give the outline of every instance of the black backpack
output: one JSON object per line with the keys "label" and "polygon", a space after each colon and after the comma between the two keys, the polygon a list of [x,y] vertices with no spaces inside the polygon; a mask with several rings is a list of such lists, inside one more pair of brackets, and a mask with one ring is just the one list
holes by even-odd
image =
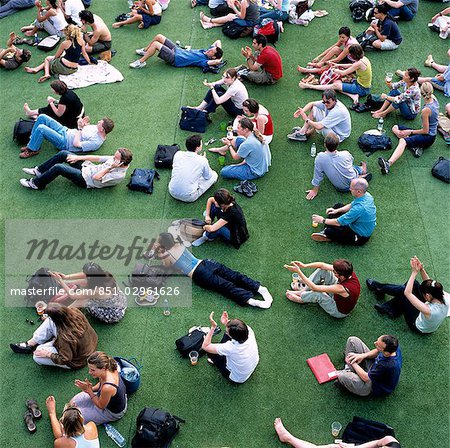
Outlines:
{"label": "black backpack", "polygon": [[351,13],[352,18],[354,22],[358,22],[364,20],[367,11],[374,6],[373,2],[369,0],[351,0],[349,4],[349,6]]}
{"label": "black backpack", "polygon": [[364,419],[365,418],[354,416],[352,421],[346,427],[342,435],[342,441],[348,443],[363,444],[371,441],[380,439],[386,436],[390,436],[395,437],[394,429],[386,424],[375,421]]}
{"label": "black backpack", "polygon": [[31,134],[35,121],[31,120],[25,120],[20,118],[14,125],[13,136],[13,140],[20,144],[28,144]]}
{"label": "black backpack", "polygon": [[154,164],[156,168],[172,168],[173,163],[173,159],[176,152],[180,150],[179,146],[176,144],[171,145],[158,145],[155,153],[154,160]]}
{"label": "black backpack", "polygon": [[151,266],[150,264],[137,263],[132,273],[128,277],[128,284],[124,283],[130,290],[131,294],[136,295],[140,295],[144,289],[153,288],[157,289],[165,286],[167,278],[170,274],[170,269],[160,265]]}
{"label": "black backpack", "polygon": [[171,442],[180,429],[180,423],[185,423],[185,420],[171,414],[170,413],[159,408],[145,407],[139,414],[136,421],[137,428],[131,444],[132,448],[168,448]]}
{"label": "black backpack", "polygon": [[28,284],[26,290],[27,292],[24,298],[27,306],[34,306],[37,302],[41,300],[47,303],[54,297],[61,288],[57,282],[49,273],[49,269],[44,267],[39,269],[32,275],[28,276],[26,280]]}
{"label": "black backpack", "polygon": [[204,332],[198,329],[195,329],[190,333],[176,340],[175,343],[176,347],[180,354],[183,358],[187,358],[191,351],[197,351],[200,355],[204,353],[201,349],[205,336],[206,336]]}
{"label": "black backpack", "polygon": [[432,175],[437,178],[447,183],[450,183],[450,160],[449,158],[439,157],[438,161],[436,162],[432,168]]}
{"label": "black backpack", "polygon": [[390,138],[384,133],[380,135],[378,134],[372,134],[366,132],[360,136],[358,140],[358,144],[365,154],[368,155],[372,154],[378,150],[390,150],[392,147],[392,142]]}
{"label": "black backpack", "polygon": [[222,28],[222,30],[223,34],[232,39],[237,39],[242,37],[246,37],[252,34],[253,31],[253,27],[249,27],[241,26],[236,23],[233,21],[226,23]]}
{"label": "black backpack", "polygon": [[179,127],[183,130],[198,133],[205,133],[208,123],[208,113],[205,111],[187,107],[183,106],[182,105],[181,110],[182,111],[181,116],[179,123]]}
{"label": "black backpack", "polygon": [[160,177],[158,172],[153,169],[141,169],[137,168],[139,169],[134,169],[129,182],[126,186],[131,190],[144,192],[150,195],[153,191],[153,184],[155,177],[158,181]]}

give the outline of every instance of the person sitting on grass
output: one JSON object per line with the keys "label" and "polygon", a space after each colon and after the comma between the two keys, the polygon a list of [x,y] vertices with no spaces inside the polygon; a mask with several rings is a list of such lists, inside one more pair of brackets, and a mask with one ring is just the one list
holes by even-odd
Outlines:
{"label": "person sitting on grass", "polygon": [[236,249],[248,240],[249,236],[246,220],[242,209],[228,190],[221,188],[215,192],[213,197],[208,198],[206,205],[204,233],[202,237],[193,242],[192,246],[197,247],[206,242],[211,241],[219,237],[224,241],[232,244]]}
{"label": "person sitting on grass", "polygon": [[201,154],[203,147],[202,139],[200,135],[192,135],[186,139],[186,147],[187,151],[177,151],[174,156],[171,178],[168,186],[168,190],[171,196],[176,199],[185,202],[194,202],[210,188],[218,180],[218,175],[215,171],[211,169],[205,153]]}
{"label": "person sitting on grass", "polygon": [[[165,267],[172,267],[191,279],[198,286],[222,295],[242,306],[248,306],[266,309],[270,308],[273,301],[271,294],[261,283],[227,267],[216,261],[211,259],[202,260],[194,257],[188,249],[178,241],[176,241],[173,235],[169,233],[161,233],[153,246],[157,258],[160,259]],[[264,300],[254,299],[259,293]]]}
{"label": "person sitting on grass", "polygon": [[14,70],[24,63],[29,61],[31,58],[31,52],[26,49],[20,49],[15,47],[14,42],[17,36],[14,32],[11,32],[8,39],[6,43],[6,49],[0,49],[0,68],[7,70]]}
{"label": "person sitting on grass", "polygon": [[243,103],[243,115],[238,115],[235,120],[233,124],[233,128],[237,130],[237,125],[240,119],[245,117],[250,118],[255,125],[257,130],[263,135],[266,144],[270,144],[273,138],[274,130],[273,121],[269,111],[263,105],[259,103],[254,99],[248,97]]}
{"label": "person sitting on grass", "polygon": [[301,73],[322,73],[325,67],[329,66],[330,62],[347,64],[356,62],[349,53],[349,48],[353,45],[359,44],[355,37],[351,36],[351,30],[347,27],[341,27],[338,31],[338,38],[337,42],[325,50],[311,61],[308,63],[306,68],[297,65],[297,70]]}
{"label": "person sitting on grass", "polygon": [[79,27],[75,25],[69,25],[64,31],[65,39],[60,45],[54,56],[50,56],[46,57],[43,63],[34,68],[25,67],[25,70],[29,73],[34,74],[43,70],[45,74],[38,79],[39,83],[44,82],[51,78],[52,75],[67,75],[75,73],[78,69],[81,54],[90,65],[91,61],[84,47],[83,38]]}
{"label": "person sitting on grass", "polygon": [[341,92],[351,98],[356,105],[359,101],[359,98],[366,96],[370,93],[372,82],[372,68],[371,63],[368,58],[365,56],[362,47],[358,44],[350,46],[349,50],[349,54],[356,62],[349,64],[337,64],[333,62],[328,62],[335,74],[342,76],[346,76],[356,72],[356,79],[349,83],[348,82],[336,81],[328,85],[319,85],[310,84],[301,80],[299,86],[303,89],[309,89],[325,91],[326,90],[333,89],[334,91]]}
{"label": "person sitting on grass", "polygon": [[214,17],[219,17],[224,16],[228,14],[233,13],[233,11],[228,5],[226,0],[190,0],[191,6],[193,8],[197,6],[209,6],[210,15]]}
{"label": "person sitting on grass", "polygon": [[88,356],[97,349],[98,336],[84,315],[79,309],[66,307],[56,303],[49,303],[45,311],[48,316],[34,332],[32,338],[26,342],[10,344],[12,351],[16,353],[27,354],[33,354],[33,360],[40,365],[59,367],[66,369],[79,369],[86,366]]}
{"label": "person sitting on grass", "polygon": [[[390,284],[384,284],[372,279],[366,279],[367,287],[376,294],[380,298],[386,294],[394,297],[387,302],[375,304],[375,308],[379,313],[388,315],[393,318],[403,314],[408,327],[413,331],[420,334],[434,333],[444,321],[448,314],[449,306],[445,301],[443,287],[441,283],[430,279],[421,262],[417,257],[413,257],[410,261],[411,269],[411,275],[406,285]],[[419,272],[423,280],[421,284],[415,280]]]}
{"label": "person sitting on grass", "polygon": [[72,24],[81,27],[82,23],[79,14],[85,7],[82,0],[61,0],[60,5],[65,17],[68,24]]}
{"label": "person sitting on grass", "polygon": [[450,35],[450,7],[443,10],[432,17],[430,22],[428,25],[430,29],[435,30],[439,32],[439,36],[443,39],[447,39]]}
{"label": "person sitting on grass", "polygon": [[370,350],[362,340],[353,336],[348,338],[346,345],[344,354],[345,360],[345,366],[343,370],[338,370],[335,384],[338,388],[359,396],[369,396],[373,397],[386,396],[392,393],[399,382],[402,365],[402,356],[397,337],[390,335],[382,335],[374,342],[375,348]]}
{"label": "person sitting on grass", "polygon": [[[111,50],[112,41],[111,34],[108,28],[102,18],[87,10],[83,10],[78,14],[82,23],[82,30],[84,34],[85,47],[87,52],[92,54],[105,52]],[[91,32],[87,32],[88,25],[92,30]]]}
{"label": "person sitting on grass", "polygon": [[[292,261],[290,265],[283,266],[290,271],[299,275],[299,282],[291,284],[292,290],[286,290],[286,298],[291,301],[299,304],[312,303],[318,303],[324,311],[334,318],[342,318],[347,317],[356,305],[360,294],[361,288],[358,278],[353,270],[353,266],[350,261],[343,259],[338,259],[329,264],[323,262],[303,263],[299,261]],[[311,276],[307,277],[301,270],[308,268],[316,269]]]}
{"label": "person sitting on grass", "polygon": [[360,177],[370,181],[372,174],[367,172],[367,163],[362,161],[360,167],[353,164],[354,160],[353,156],[347,151],[338,151],[339,139],[335,133],[331,132],[325,136],[324,143],[325,151],[318,153],[314,161],[314,176],[311,182],[313,186],[312,190],[307,190],[306,200],[313,200],[319,193],[320,184],[326,176],[336,189],[341,192],[346,192],[350,190],[350,185],[352,180]]}
{"label": "person sitting on grass", "polygon": [[398,48],[402,41],[402,37],[398,25],[388,14],[389,7],[385,4],[379,4],[373,8],[375,19],[372,21],[370,26],[366,31],[366,35],[373,36],[374,40],[370,42],[374,49],[385,51],[394,50]]}
{"label": "person sitting on grass", "polygon": [[[425,67],[431,67],[440,73],[433,77],[420,77],[418,81],[420,85],[424,82],[430,82],[434,88],[444,92],[445,97],[450,97],[450,63],[446,66],[435,62],[432,55],[430,54],[424,63]],[[400,71],[395,72],[399,75],[403,73]],[[450,48],[447,53],[450,58]]]}
{"label": "person sitting on grass", "polygon": [[417,69],[412,67],[407,69],[404,73],[401,81],[394,83],[390,81],[386,83],[391,90],[388,94],[382,94],[381,98],[385,100],[381,108],[371,113],[374,118],[384,118],[390,113],[397,109],[400,111],[401,116],[408,120],[412,120],[416,117],[420,110],[421,102],[420,88],[418,82],[420,75],[420,71]]}
{"label": "person sitting on grass", "polygon": [[209,90],[200,104],[193,108],[205,111],[209,113],[214,113],[218,106],[222,106],[229,115],[233,118],[243,114],[243,103],[248,97],[248,93],[246,87],[238,78],[236,69],[230,68],[225,71],[221,79],[210,83],[205,80],[203,83]]}
{"label": "person sitting on grass", "polygon": [[137,2],[137,7],[133,7],[131,11],[131,17],[123,21],[113,23],[112,26],[114,28],[119,28],[125,25],[131,24],[139,22],[138,29],[145,29],[153,25],[159,24],[161,22],[162,8],[157,0],[142,0]]}
{"label": "person sitting on grass", "polygon": [[230,22],[232,22],[242,27],[253,27],[259,23],[260,19],[260,10],[255,0],[227,0],[227,5],[233,12],[224,16],[213,18],[208,17],[202,11],[200,14],[200,22],[203,28],[207,29],[215,27],[220,27]]}
{"label": "person sitting on grass", "polygon": [[268,8],[261,6],[260,9],[260,23],[264,19],[271,19],[275,21],[280,21],[284,22],[288,21],[289,17],[289,12],[290,0],[268,0],[266,5],[270,7]]}
{"label": "person sitting on grass", "polygon": [[82,102],[73,90],[69,90],[67,86],[63,81],[57,80],[51,82],[50,86],[55,94],[60,96],[59,101],[51,96],[47,97],[48,106],[37,109],[30,109],[28,103],[24,103],[24,111],[27,116],[28,117],[35,120],[39,115],[44,114],[54,119],[64,126],[71,128],[77,128],[78,119],[82,118],[84,110]]}
{"label": "person sitting on grass", "polygon": [[298,108],[294,114],[294,118],[301,118],[305,121],[303,127],[297,127],[293,128],[292,133],[287,136],[289,140],[301,141],[305,141],[316,131],[324,136],[331,132],[337,135],[341,142],[351,135],[351,119],[349,111],[343,103],[337,100],[335,91],[331,89],[327,89],[322,94],[322,100],[308,103],[306,106]]}
{"label": "person sitting on grass", "polygon": [[195,66],[206,70],[210,66],[218,65],[222,63],[223,52],[220,40],[216,40],[208,49],[195,49],[187,50],[178,46],[162,34],[157,34],[147,47],[135,50],[137,54],[143,57],[130,64],[130,68],[142,68],[146,66],[146,60],[158,53],[158,57],[174,67],[181,68],[179,67]]}
{"label": "person sitting on grass", "polygon": [[99,149],[106,139],[106,135],[112,131],[114,127],[114,122],[110,119],[106,117],[101,120],[95,125],[90,125],[90,118],[87,116],[78,120],[78,129],[68,129],[49,116],[43,114],[39,115],[32,129],[30,140],[27,146],[21,148],[20,158],[28,158],[39,154],[41,146],[44,140],[48,140],[59,150],[64,150],[76,153],[81,152],[92,152]]}
{"label": "person sitting on grass", "polygon": [[439,113],[439,104],[436,98],[433,94],[434,90],[430,82],[426,82],[421,85],[420,90],[424,103],[421,113],[422,129],[412,129],[403,125],[395,125],[392,129],[393,133],[399,138],[399,142],[395,150],[387,160],[383,157],[378,157],[378,163],[381,169],[381,173],[385,175],[390,173],[392,166],[403,154],[406,148],[409,148],[415,157],[418,158],[423,154],[423,150],[431,146],[434,142],[436,138],[437,132]]}
{"label": "person sitting on grass", "polygon": [[324,229],[322,232],[314,233],[310,236],[314,241],[323,242],[327,242],[331,241],[343,244],[358,245],[364,245],[370,238],[376,226],[376,207],[372,195],[367,191],[369,184],[364,178],[358,178],[352,180],[350,184],[350,191],[354,199],[350,204],[344,205],[339,203],[326,210],[327,217],[313,214],[312,219],[313,223],[320,223],[324,225]]}
{"label": "person sitting on grass", "polygon": [[45,30],[50,35],[58,35],[59,37],[63,37],[64,31],[68,24],[66,20],[63,12],[59,5],[59,0],[44,0],[46,1],[36,0],[35,5],[37,9],[37,18],[31,25],[22,27],[21,30],[27,36],[33,36],[40,30]]}
{"label": "person sitting on grass", "polygon": [[380,439],[356,445],[344,443],[343,442],[324,445],[318,445],[299,439],[291,434],[284,426],[280,418],[276,418],[274,424],[275,430],[281,443],[287,444],[295,448],[349,448],[402,448],[397,439],[391,436],[386,436]]}
{"label": "person sitting on grass", "polygon": [[33,168],[23,168],[22,170],[27,174],[34,176],[32,179],[20,179],[21,185],[27,188],[39,190],[45,189],[48,184],[54,181],[57,177],[62,176],[79,186],[88,189],[97,189],[115,186],[125,178],[128,167],[132,160],[132,155],[131,151],[125,148],[121,148],[112,156],[75,155],[67,151],[61,151],[57,154],[42,164]]}
{"label": "person sitting on grass", "polygon": [[379,3],[382,4],[384,3],[388,8],[388,14],[393,18],[397,20],[411,21],[417,13],[419,4],[419,0],[380,0]]}
{"label": "person sitting on grass", "polygon": [[73,404],[69,403],[65,405],[60,419],[57,418],[56,409],[56,402],[54,396],[49,396],[46,400],[46,405],[54,438],[54,448],[100,448],[100,444],[98,436],[97,426],[92,422],[85,423],[84,418],[79,408]]}
{"label": "person sitting on grass", "polygon": [[[267,45],[267,37],[261,34],[258,34],[253,37],[252,44],[253,49],[247,46],[241,50],[241,54],[246,58],[247,65],[249,70],[241,75],[242,78],[256,84],[267,84],[271,85],[277,83],[283,76],[282,58],[276,49]],[[255,50],[255,54],[253,54],[253,50]]]}
{"label": "person sitting on grass", "polygon": [[255,370],[259,362],[258,346],[252,328],[239,319],[234,319],[230,320],[226,311],[224,311],[219,322],[226,326],[224,334],[220,343],[212,343],[212,338],[217,325],[214,319],[214,311],[209,315],[210,325],[210,329],[205,338],[202,345],[202,349],[208,354],[208,362],[216,366],[224,377],[233,383],[242,384],[248,380]]}
{"label": "person sitting on grass", "polygon": [[83,381],[78,379],[75,380],[75,386],[83,391],[73,397],[70,402],[78,407],[86,423],[92,422],[98,425],[110,422],[116,421],[123,417],[127,409],[127,397],[125,385],[119,373],[116,360],[102,352],[98,351],[91,354],[87,360],[89,373],[93,378],[98,379],[98,383],[94,385],[87,379]]}
{"label": "person sitting on grass", "polygon": [[238,136],[232,139],[224,138],[222,140],[224,146],[217,148],[210,148],[209,151],[218,153],[224,156],[229,152],[233,159],[242,161],[239,163],[226,166],[221,170],[220,174],[227,179],[251,180],[259,178],[265,175],[268,171],[271,164],[271,153],[269,147],[265,142],[263,137],[258,130],[256,130],[253,122],[247,118],[242,118],[238,124],[237,132]]}

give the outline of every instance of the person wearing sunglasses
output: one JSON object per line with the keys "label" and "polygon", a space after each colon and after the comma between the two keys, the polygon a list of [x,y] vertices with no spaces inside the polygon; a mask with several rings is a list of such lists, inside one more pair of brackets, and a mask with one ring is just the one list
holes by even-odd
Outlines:
{"label": "person wearing sunglasses", "polygon": [[340,143],[351,135],[351,119],[349,111],[343,103],[337,100],[335,91],[331,89],[327,89],[322,94],[322,100],[308,103],[306,106],[298,108],[294,114],[294,118],[302,118],[304,122],[303,127],[294,127],[291,133],[287,137],[291,140],[305,142],[315,131],[325,136],[332,131],[338,136]]}
{"label": "person wearing sunglasses", "polygon": [[61,418],[58,421],[56,410],[56,401],[54,396],[49,396],[46,400],[46,404],[54,438],[54,447],[63,448],[100,448],[97,428],[94,422],[89,422],[84,425],[84,419],[80,410],[76,405],[69,403],[65,405]]}

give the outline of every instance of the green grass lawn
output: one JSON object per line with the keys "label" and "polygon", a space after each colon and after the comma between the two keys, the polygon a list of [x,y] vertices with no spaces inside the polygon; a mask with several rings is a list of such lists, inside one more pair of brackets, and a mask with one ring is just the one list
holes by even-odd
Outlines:
{"label": "green grass lawn", "polygon": [[[110,326],[93,323],[99,335],[99,348],[110,354],[139,357],[143,365],[141,390],[130,398],[127,415],[115,425],[130,442],[137,414],[145,405],[162,407],[187,420],[173,446],[181,448],[251,447],[260,448],[280,446],[273,429],[273,419],[279,415],[294,434],[317,443],[331,443],[330,423],[336,419],[345,425],[355,415],[390,423],[405,448],[449,446],[449,334],[448,321],[431,337],[412,334],[402,319],[393,321],[382,317],[373,310],[375,298],[364,285],[357,309],[343,322],[332,319],[316,306],[299,307],[283,298],[291,276],[281,266],[290,260],[329,261],[341,256],[351,260],[360,279],[370,277],[404,283],[409,275],[409,258],[415,254],[424,261],[430,275],[449,286],[449,213],[448,186],[431,176],[430,168],[440,155],[448,156],[448,149],[441,137],[419,160],[408,153],[396,164],[391,175],[382,178],[376,164],[377,153],[366,160],[375,176],[369,187],[378,207],[378,226],[368,245],[358,248],[314,243],[310,238],[312,213],[321,213],[337,201],[351,202],[351,194],[339,194],[325,181],[317,199],[307,203],[304,191],[310,187],[314,161],[309,155],[309,143],[287,142],[286,135],[296,123],[292,116],[296,107],[321,98],[319,93],[299,90],[296,64],[304,64],[336,40],[338,27],[348,25],[356,36],[367,24],[351,22],[347,0],[317,0],[315,8],[329,10],[328,17],[315,19],[308,27],[288,25],[277,47],[283,58],[285,76],[277,85],[269,87],[248,86],[249,93],[268,108],[274,118],[275,138],[271,145],[273,163],[269,173],[257,182],[259,191],[254,199],[237,198],[246,214],[251,238],[239,251],[217,242],[194,250],[199,257],[214,258],[263,282],[274,295],[274,305],[267,311],[239,307],[222,297],[193,286],[193,306],[175,309],[169,318],[164,317],[160,309],[130,309],[121,324]],[[160,25],[140,32],[134,26],[113,30],[114,64],[126,77],[122,83],[88,87],[77,92],[94,122],[106,114],[115,120],[116,128],[98,153],[111,154],[120,146],[130,147],[135,155],[133,167],[151,167],[156,144],[183,143],[188,133],[178,130],[179,106],[197,104],[205,93],[201,81],[219,79],[213,75],[203,75],[197,68],[173,69],[155,58],[142,70],[130,70],[127,65],[136,59],[134,50],[145,45],[157,32],[198,49],[223,36],[220,29],[204,31],[198,21],[199,8],[191,10],[188,1],[173,0]],[[166,193],[170,172],[164,170],[152,196],[131,192],[124,185],[103,191],[82,190],[61,178],[40,193],[20,187],[21,169],[41,162],[55,153],[46,143],[40,155],[28,162],[18,159],[19,148],[11,139],[13,124],[22,114],[23,102],[39,108],[51,92],[49,84],[37,84],[37,76],[20,71],[1,72],[2,102],[0,123],[2,218],[2,230],[9,219],[171,219],[201,215],[205,201],[182,205]],[[59,409],[78,391],[72,381],[87,376],[87,369],[76,373],[36,366],[30,357],[12,354],[7,344],[28,339],[32,329],[24,320],[35,317],[33,309],[5,307],[0,307],[1,338],[0,363],[1,379],[0,446],[20,448],[51,447],[52,433],[46,416],[38,424],[38,432],[30,437],[22,420],[26,399],[33,397],[44,407],[44,399],[52,393],[56,397]],[[330,384],[318,386],[306,363],[307,358],[327,351],[337,367],[342,365],[342,352],[348,335],[358,335],[370,345],[383,333],[397,334],[403,349],[404,364],[399,386],[390,398],[373,400],[344,396]],[[191,325],[206,324],[210,311],[220,314],[225,309],[253,326],[259,345],[261,361],[252,378],[242,386],[229,385],[203,358],[195,369],[177,355],[173,344]],[[369,53],[374,72],[373,93],[385,92],[384,72],[416,65],[427,77],[435,72],[422,66],[430,51],[438,62],[446,64],[448,44],[426,28],[429,20],[443,5],[421,0],[419,15],[413,22],[400,24],[405,41],[396,52]],[[352,114],[353,133],[342,147],[351,151],[357,162],[366,158],[357,145],[358,135],[377,124],[368,114]],[[109,24],[128,7],[125,0],[95,0],[92,9]],[[1,21],[0,42],[5,43],[9,32],[31,22],[34,10],[26,10]],[[223,44],[229,67],[243,63],[239,49],[250,40],[231,41],[225,38]],[[228,119],[222,109],[215,114],[204,138],[220,137],[219,123]],[[33,49],[32,66],[44,59],[45,53]],[[115,447],[100,427],[102,447]],[[385,122],[386,130],[399,121],[393,114]],[[236,182],[219,180],[217,186],[231,188]],[[214,170],[219,168],[216,156],[207,155]],[[24,238],[31,236],[32,225],[22,228]],[[2,245],[1,267],[3,280],[5,249]],[[436,94],[443,108],[446,100],[440,91]],[[343,96],[339,98],[349,106],[350,100]]]}

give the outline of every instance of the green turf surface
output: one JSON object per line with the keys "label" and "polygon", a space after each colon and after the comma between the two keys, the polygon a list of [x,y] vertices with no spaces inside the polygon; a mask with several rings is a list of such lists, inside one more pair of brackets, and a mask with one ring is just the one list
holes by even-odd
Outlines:
{"label": "green turf surface", "polygon": [[[418,160],[407,153],[394,167],[391,176],[381,177],[376,164],[377,153],[367,160],[375,175],[370,187],[378,208],[378,226],[369,244],[360,249],[315,243],[310,240],[312,213],[320,213],[337,201],[350,202],[350,194],[339,194],[325,181],[317,199],[307,203],[304,192],[310,185],[313,166],[308,144],[288,142],[285,136],[297,122],[291,117],[296,107],[321,97],[319,93],[298,90],[297,63],[304,64],[335,40],[339,26],[349,25],[356,36],[367,24],[352,24],[346,0],[317,0],[315,8],[329,10],[330,16],[314,20],[308,27],[288,25],[277,47],[283,57],[285,77],[274,87],[248,86],[249,93],[267,107],[274,118],[273,164],[267,176],[257,182],[260,191],[254,199],[238,198],[248,220],[251,238],[239,251],[217,243],[196,248],[195,255],[214,258],[263,282],[275,296],[271,310],[242,309],[215,294],[193,287],[193,307],[175,310],[167,319],[159,309],[130,309],[122,323],[112,326],[94,324],[100,338],[99,348],[111,354],[137,356],[144,365],[141,390],[129,400],[128,414],[115,425],[129,441],[134,431],[136,414],[146,405],[163,407],[187,420],[173,446],[183,448],[224,447],[279,447],[271,423],[279,415],[294,434],[318,443],[331,443],[330,424],[334,419],[346,424],[355,414],[391,424],[405,448],[449,446],[448,322],[429,337],[412,334],[401,319],[393,321],[380,317],[373,309],[375,298],[364,286],[358,306],[349,318],[338,322],[314,306],[299,307],[283,298],[290,276],[281,266],[290,260],[315,261],[346,257],[353,261],[358,277],[405,282],[409,275],[408,258],[415,254],[425,262],[428,272],[449,287],[448,186],[431,177],[430,168],[439,155],[447,156],[448,149],[441,138]],[[135,155],[133,167],[149,167],[157,144],[182,143],[188,134],[177,128],[179,106],[197,104],[205,92],[201,82],[205,77],[198,69],[174,69],[154,59],[142,70],[129,70],[128,64],[137,58],[133,49],[142,47],[157,32],[198,49],[223,36],[219,29],[204,31],[198,23],[199,8],[192,11],[187,1],[173,0],[160,25],[141,32],[133,26],[113,31],[114,48],[119,50],[112,63],[126,76],[122,83],[90,87],[77,91],[93,121],[107,115],[115,119],[116,127],[99,153],[110,154],[119,146],[131,147]],[[22,105],[27,100],[32,108],[42,106],[50,92],[49,84],[37,84],[38,76],[19,71],[1,73],[2,97],[0,143],[3,152],[1,169],[2,235],[6,219],[74,218],[149,219],[201,216],[205,201],[185,205],[170,198],[166,189],[170,173],[162,170],[152,197],[128,191],[124,185],[103,191],[84,191],[61,179],[40,193],[20,187],[21,168],[41,162],[55,153],[46,143],[40,155],[30,161],[21,161],[11,135],[13,124],[22,114]],[[34,396],[43,407],[46,396],[54,394],[60,407],[77,392],[72,380],[84,377],[88,371],[68,372],[36,366],[29,357],[12,354],[7,344],[29,339],[31,330],[24,318],[33,318],[33,310],[1,307],[0,312],[1,335],[0,366],[1,379],[0,447],[36,448],[51,446],[52,434],[46,417],[38,423],[38,433],[29,437],[22,421],[25,400]],[[379,335],[388,332],[398,335],[403,350],[404,364],[400,383],[393,395],[385,399],[369,400],[341,395],[331,384],[318,386],[304,360],[327,351],[338,368],[342,363],[341,355],[347,336],[358,335],[370,345]],[[174,351],[174,341],[194,324],[207,324],[208,312],[225,310],[250,324],[258,337],[261,361],[252,378],[242,386],[229,385],[203,358],[194,369]],[[405,41],[396,52],[369,53],[374,72],[373,92],[384,91],[384,72],[411,66],[418,66],[427,77],[435,72],[422,66],[430,50],[438,62],[446,63],[448,44],[426,28],[426,23],[443,5],[421,0],[419,16],[413,22],[400,24]],[[358,135],[376,125],[369,115],[352,114],[354,132],[342,147],[351,151],[357,161],[366,158],[356,145]],[[127,8],[124,0],[95,0],[92,9],[110,23]],[[0,42],[6,41],[8,33],[30,22],[35,11],[29,9],[1,21]],[[223,40],[228,67],[243,63],[238,49],[250,40]],[[222,110],[217,112],[204,138],[220,137],[219,124],[228,118]],[[43,60],[44,53],[33,49],[32,66]],[[102,447],[115,447],[100,428]],[[387,130],[398,120],[392,115],[385,121]],[[219,180],[218,186],[230,188],[236,183]],[[217,157],[209,155],[212,167],[218,169]],[[443,94],[438,93],[441,106],[446,103]],[[347,97],[339,98],[349,106]],[[218,77],[207,75],[209,81]]]}

